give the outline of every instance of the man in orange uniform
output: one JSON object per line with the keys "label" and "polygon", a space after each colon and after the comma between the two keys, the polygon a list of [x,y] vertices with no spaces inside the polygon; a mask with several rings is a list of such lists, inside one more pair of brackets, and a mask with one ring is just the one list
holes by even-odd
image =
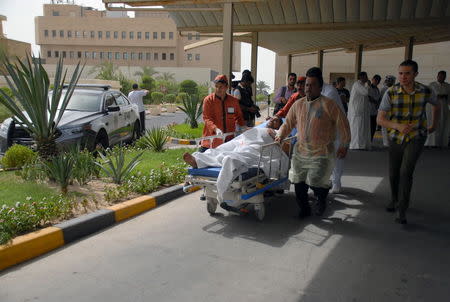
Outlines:
{"label": "man in orange uniform", "polygon": [[291,95],[291,96],[285,106],[276,113],[273,118],[284,118],[286,117],[289,110],[291,108],[295,101],[305,96],[305,90],[304,92],[305,87],[306,77],[302,76],[299,76],[296,84],[297,86],[297,92]]}
{"label": "man in orange uniform", "polygon": [[[226,75],[219,75],[214,79],[215,87],[215,92],[205,97],[203,104],[203,118],[205,125],[203,131],[203,137],[211,136],[236,131],[236,124],[242,127],[245,125],[242,112],[239,104],[239,100],[227,93],[228,87],[228,80]],[[212,146],[210,144],[210,140],[206,140],[202,141],[199,151],[202,152],[210,148],[214,148],[223,143],[223,139],[213,139]],[[229,136],[224,139],[227,141],[233,138],[233,136]]]}

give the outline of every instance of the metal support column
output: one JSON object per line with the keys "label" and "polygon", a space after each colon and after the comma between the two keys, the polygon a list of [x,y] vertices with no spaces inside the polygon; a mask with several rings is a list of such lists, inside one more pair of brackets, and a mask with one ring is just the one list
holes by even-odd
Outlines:
{"label": "metal support column", "polygon": [[318,50],[317,57],[317,65],[323,72],[323,59],[324,51],[322,50]]}
{"label": "metal support column", "polygon": [[223,57],[222,66],[222,73],[228,76],[229,83],[229,87],[231,87],[232,64],[233,52],[233,3],[228,2],[223,4],[223,50],[222,59]]}
{"label": "metal support column", "polygon": [[405,46],[405,53],[404,58],[405,60],[409,59],[412,59],[413,51],[414,41],[414,37],[411,37],[406,41]]}
{"label": "metal support column", "polygon": [[257,67],[258,47],[258,32],[253,32],[252,35],[252,39],[251,58],[251,71],[254,79],[254,83],[252,85],[252,89],[254,98],[256,99],[256,93],[257,73]]}
{"label": "metal support column", "polygon": [[287,74],[291,73],[292,71],[292,55],[288,55],[287,58]]}
{"label": "metal support column", "polygon": [[358,78],[358,75],[361,71],[362,59],[363,45],[357,45],[356,47],[355,64],[355,70],[354,68],[355,76],[355,82]]}

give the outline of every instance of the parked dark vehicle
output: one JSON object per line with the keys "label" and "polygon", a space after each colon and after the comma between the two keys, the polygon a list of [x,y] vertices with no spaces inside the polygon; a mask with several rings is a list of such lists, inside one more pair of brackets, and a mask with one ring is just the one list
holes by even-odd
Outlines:
{"label": "parked dark vehicle", "polygon": [[[69,146],[80,143],[82,147],[92,151],[99,147],[106,148],[116,144],[131,142],[138,138],[140,131],[139,113],[137,105],[131,103],[120,91],[111,89],[109,85],[77,85],[65,111],[57,129],[57,137],[56,141],[58,148],[65,149]],[[0,153],[4,153],[12,144],[20,144],[34,147],[34,142],[29,133],[24,128],[25,126],[17,123],[13,118],[7,118],[0,126]]]}

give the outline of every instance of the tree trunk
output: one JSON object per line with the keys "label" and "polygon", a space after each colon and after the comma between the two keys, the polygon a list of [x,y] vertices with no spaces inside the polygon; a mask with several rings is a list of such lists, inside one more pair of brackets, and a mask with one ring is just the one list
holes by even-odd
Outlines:
{"label": "tree trunk", "polygon": [[54,138],[46,138],[48,139],[37,140],[37,151],[41,158],[45,160],[49,160],[50,158],[55,156],[58,154],[58,150],[56,144],[56,142]]}

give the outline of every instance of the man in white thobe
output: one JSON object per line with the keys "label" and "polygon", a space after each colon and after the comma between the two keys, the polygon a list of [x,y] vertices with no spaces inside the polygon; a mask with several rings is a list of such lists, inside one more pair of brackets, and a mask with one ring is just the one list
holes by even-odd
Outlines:
{"label": "man in white thobe", "polygon": [[[440,147],[449,147],[450,123],[450,112],[449,108],[450,104],[450,83],[445,82],[446,76],[446,71],[439,71],[437,77],[437,81],[430,83],[429,87],[431,88],[437,99],[440,104],[441,112],[440,120],[439,124],[434,133],[428,135],[427,142],[426,140],[425,146]],[[429,103],[426,106],[427,118],[427,122],[431,121],[432,107]]]}
{"label": "man in white thobe", "polygon": [[[380,91],[380,93],[381,99],[382,99],[386,91],[395,84],[396,80],[396,77],[392,75],[387,75],[385,78],[384,84]],[[387,147],[389,146],[389,141],[388,136],[387,129],[383,127],[381,127],[382,137],[383,141],[383,145]]]}
{"label": "man in white thobe", "polygon": [[351,132],[351,138],[350,149],[361,149],[368,150],[371,148],[370,113],[370,106],[367,83],[368,79],[366,72],[360,72],[358,75],[358,80],[353,84],[350,96],[348,116]]}

